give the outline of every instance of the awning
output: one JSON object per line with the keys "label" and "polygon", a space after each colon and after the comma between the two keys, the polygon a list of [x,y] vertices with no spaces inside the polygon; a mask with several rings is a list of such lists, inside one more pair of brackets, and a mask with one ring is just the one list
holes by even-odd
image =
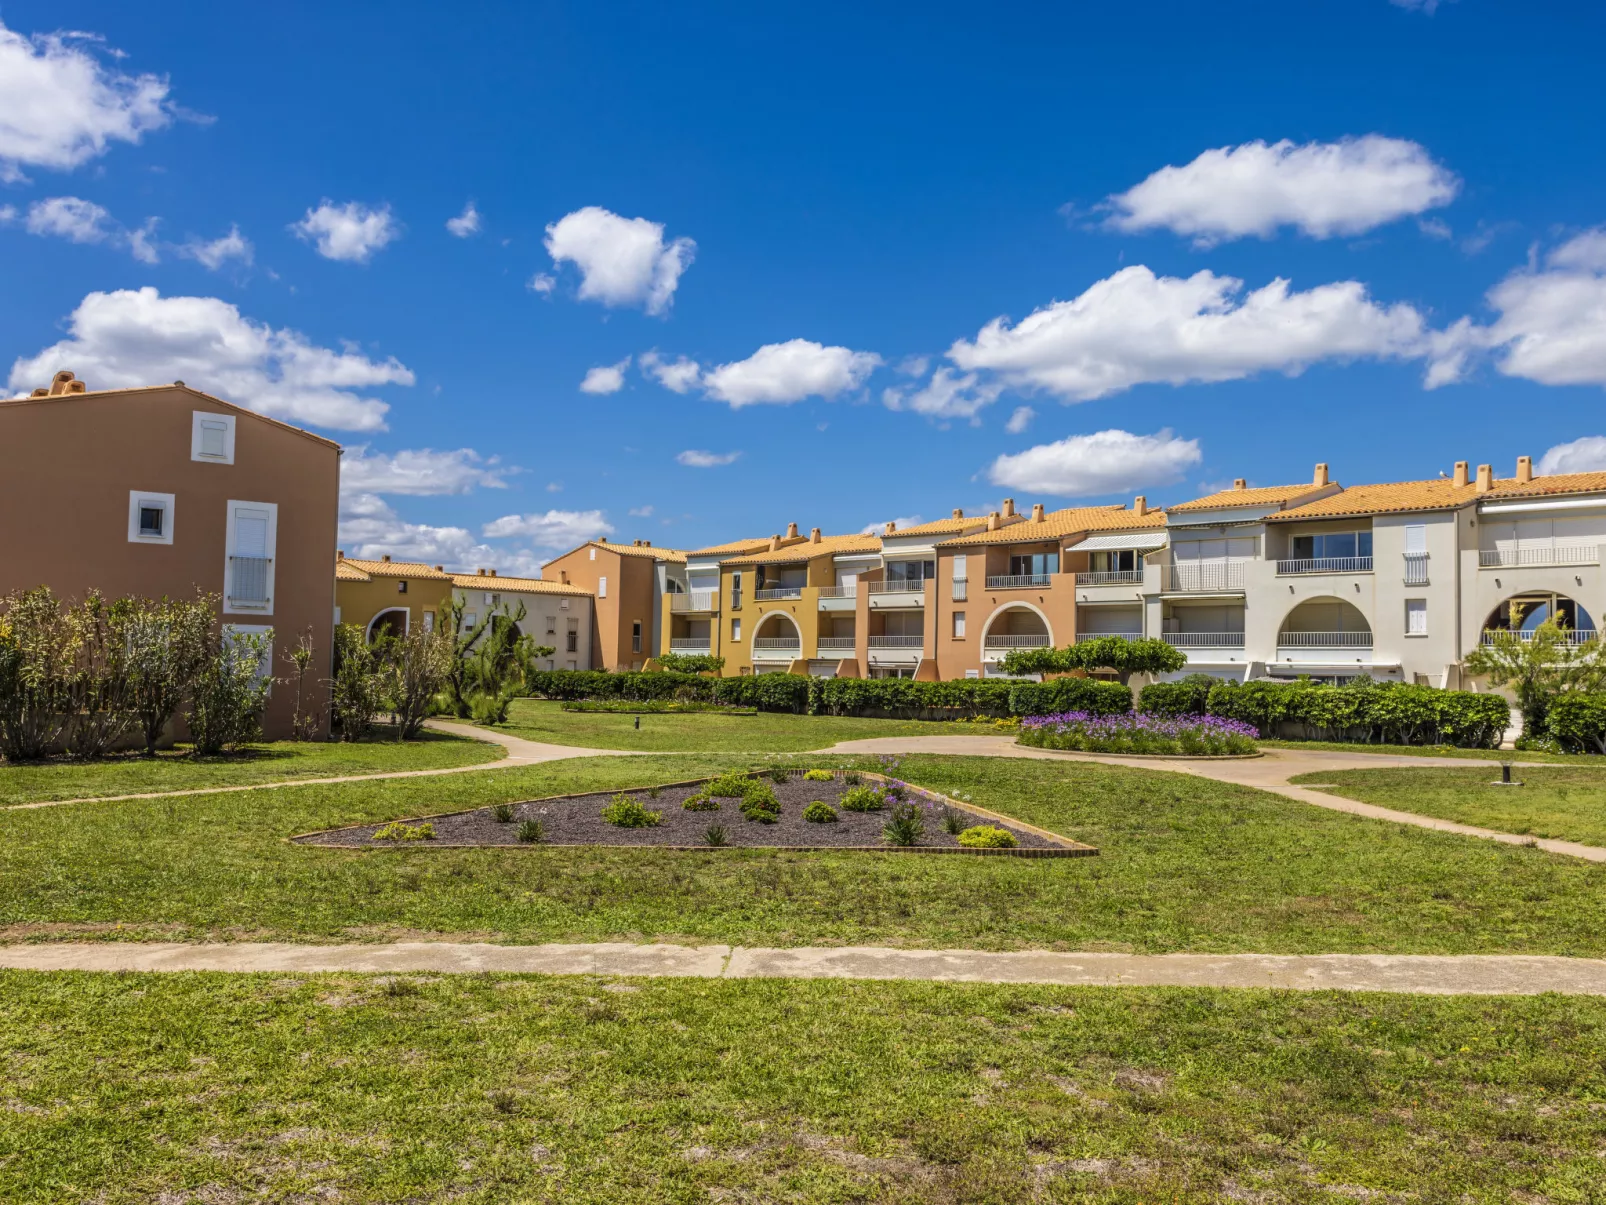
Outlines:
{"label": "awning", "polygon": [[1129,550],[1153,550],[1166,546],[1166,533],[1162,531],[1153,532],[1138,532],[1092,536],[1070,547],[1076,551]]}

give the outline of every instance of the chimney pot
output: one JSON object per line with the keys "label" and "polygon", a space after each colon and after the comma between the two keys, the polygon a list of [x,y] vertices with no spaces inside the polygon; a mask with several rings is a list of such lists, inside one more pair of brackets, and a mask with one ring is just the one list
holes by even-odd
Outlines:
{"label": "chimney pot", "polygon": [[1314,471],[1313,484],[1319,487],[1325,486],[1329,484],[1329,467],[1327,463],[1323,462],[1317,464]]}
{"label": "chimney pot", "polygon": [[987,520],[987,530],[992,531],[998,530],[1000,526],[1000,515],[997,511],[989,513]]}
{"label": "chimney pot", "polygon": [[86,383],[78,379],[68,383],[67,392],[75,394],[83,393],[87,391]]}
{"label": "chimney pot", "polygon": [[1457,461],[1454,466],[1453,485],[1457,487],[1464,487],[1469,484],[1468,461]]}
{"label": "chimney pot", "polygon": [[493,568],[489,570],[488,576],[495,577],[497,576],[497,570]]}
{"label": "chimney pot", "polygon": [[1493,474],[1491,465],[1484,464],[1477,467],[1476,488],[1477,493],[1488,493],[1493,487]]}
{"label": "chimney pot", "polygon": [[1003,508],[1002,513],[1004,517],[1015,517],[1015,511],[1014,498],[1007,498],[1003,500]]}
{"label": "chimney pot", "polygon": [[173,383],[175,387],[185,387],[185,382],[181,379],[176,379]]}
{"label": "chimney pot", "polygon": [[444,572],[444,565],[435,565],[434,568],[436,572]]}
{"label": "chimney pot", "polygon": [[45,397],[50,395],[50,390],[46,387],[38,387],[32,391],[31,396],[36,398],[39,397]]}
{"label": "chimney pot", "polygon": [[769,543],[769,549],[772,551],[778,550],[781,546],[781,537],[777,534],[772,534]]}
{"label": "chimney pot", "polygon": [[884,534],[889,535],[893,534],[896,530],[896,520],[888,520],[884,526]]}
{"label": "chimney pot", "polygon": [[1135,513],[1140,516],[1146,515],[1148,511],[1145,495],[1139,495],[1134,498],[1133,509]]}
{"label": "chimney pot", "polygon": [[651,547],[652,545],[651,541],[645,539],[641,541],[641,546],[646,547]]}
{"label": "chimney pot", "polygon": [[821,530],[819,527],[812,527],[810,534],[810,542],[817,544],[822,541]]}
{"label": "chimney pot", "polygon": [[1517,461],[1516,476],[1517,481],[1523,483],[1531,482],[1533,475],[1533,465],[1531,456],[1520,456]]}
{"label": "chimney pot", "polygon": [[343,550],[337,550],[337,560],[344,560],[346,555]]}
{"label": "chimney pot", "polygon": [[1043,522],[1045,519],[1044,505],[1041,503],[1033,504],[1032,517],[1033,522]]}
{"label": "chimney pot", "polygon": [[1242,490],[1247,488],[1246,478],[1235,478],[1233,482],[1233,490]]}
{"label": "chimney pot", "polygon": [[484,576],[486,572],[485,568],[480,567],[475,570],[477,576]]}
{"label": "chimney pot", "polygon": [[796,522],[792,522],[788,524],[786,535],[788,539],[793,539],[797,538],[799,534],[798,530],[798,526]]}
{"label": "chimney pot", "polygon": [[961,519],[964,517],[962,508],[954,508],[952,512],[952,519]]}
{"label": "chimney pot", "polygon": [[49,396],[57,396],[67,392],[68,383],[74,379],[74,372],[67,370],[60,370],[53,376],[49,391]]}
{"label": "chimney pot", "polygon": [[392,561],[391,555],[387,554],[383,554],[381,559],[383,563],[388,563]]}

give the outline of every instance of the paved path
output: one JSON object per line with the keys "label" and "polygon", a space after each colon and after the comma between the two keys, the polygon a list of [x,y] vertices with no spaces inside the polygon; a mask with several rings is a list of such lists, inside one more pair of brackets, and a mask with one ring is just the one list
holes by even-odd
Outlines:
{"label": "paved path", "polygon": [[288,943],[189,944],[177,943],[54,943],[0,946],[0,968],[42,971],[186,971],[300,973],[488,972],[712,978],[849,979],[1040,984],[1076,986],[1150,986],[1372,991],[1414,994],[1560,994],[1606,996],[1606,961],[1544,956],[1290,955],[1133,954],[914,950],[869,947],[750,948],[713,945],[696,947],[615,943],[522,946],[460,943],[313,946]]}
{"label": "paved path", "polygon": [[1300,775],[1359,769],[1403,767],[1489,766],[1491,774],[1498,774],[1497,763],[1464,759],[1356,752],[1268,749],[1263,757],[1238,760],[1151,759],[1037,749],[1018,745],[1008,736],[933,736],[878,738],[840,743],[825,752],[844,755],[915,754],[965,755],[1083,761],[1184,773],[1258,789],[1329,809],[1386,821],[1517,845],[1534,846],[1547,852],[1606,863],[1606,847],[1508,833],[1355,801],[1311,787],[1294,785],[1287,780]]}

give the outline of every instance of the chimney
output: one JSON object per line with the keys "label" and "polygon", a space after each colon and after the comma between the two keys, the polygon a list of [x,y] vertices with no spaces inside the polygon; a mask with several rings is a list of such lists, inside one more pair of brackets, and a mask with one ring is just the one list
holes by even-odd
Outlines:
{"label": "chimney", "polygon": [[809,541],[814,544],[820,543],[822,538],[820,527],[812,527],[810,534]]}
{"label": "chimney", "polygon": [[954,508],[952,512],[952,518],[957,520],[964,517],[962,508]]}
{"label": "chimney", "polygon": [[486,576],[486,569],[482,567],[476,569],[476,575],[481,576]]}
{"label": "chimney", "polygon": [[488,576],[493,577],[497,577],[497,569],[491,568],[488,572]]}
{"label": "chimney", "polygon": [[387,563],[391,562],[391,555],[387,554],[383,554],[381,558],[382,562]]}
{"label": "chimney", "polygon": [[560,584],[569,584],[569,575],[567,570],[560,570]]}
{"label": "chimney", "polygon": [[1492,466],[1487,464],[1477,466],[1476,491],[1480,493],[1488,493],[1493,487],[1493,481]]}
{"label": "chimney", "polygon": [[649,548],[652,546],[652,542],[649,540],[643,539],[645,540],[640,541],[641,546]]}
{"label": "chimney", "polygon": [[1516,480],[1520,483],[1532,482],[1533,474],[1532,456],[1520,456],[1517,461],[1516,474]]}
{"label": "chimney", "polygon": [[1134,513],[1139,516],[1145,516],[1148,512],[1146,496],[1139,495],[1134,498],[1133,507]]}
{"label": "chimney", "polygon": [[986,530],[991,531],[997,531],[1000,526],[1000,513],[995,511],[990,513],[987,517],[987,523]]}
{"label": "chimney", "polygon": [[1233,490],[1243,490],[1247,488],[1246,478],[1236,478],[1233,482]]}
{"label": "chimney", "polygon": [[337,560],[344,560],[346,555],[343,550],[337,550]]}
{"label": "chimney", "polygon": [[1013,498],[1007,498],[1003,500],[1003,505],[1002,513],[1004,517],[1015,517],[1016,513]]}
{"label": "chimney", "polygon": [[36,398],[50,396],[50,391],[48,387],[38,387],[33,390],[30,396]]}
{"label": "chimney", "polygon": [[792,522],[788,524],[786,535],[788,539],[796,539],[799,535],[798,526],[796,522]]}
{"label": "chimney", "polygon": [[74,380],[74,372],[67,370],[61,370],[54,375],[49,390],[49,396],[56,396],[64,394],[68,391],[69,383]]}
{"label": "chimney", "polygon": [[87,391],[87,387],[84,381],[78,380],[74,380],[67,385],[67,392],[73,394],[80,394]]}
{"label": "chimney", "polygon": [[1329,477],[1328,464],[1324,462],[1316,464],[1313,479],[1313,485],[1319,487],[1323,487],[1329,484]]}
{"label": "chimney", "polygon": [[1456,461],[1454,467],[1452,482],[1455,487],[1464,487],[1469,484],[1468,461]]}
{"label": "chimney", "polygon": [[1038,503],[1033,505],[1032,518],[1033,522],[1041,522],[1045,521],[1045,515],[1044,504]]}
{"label": "chimney", "polygon": [[778,551],[781,546],[781,538],[779,534],[772,534],[769,541],[769,551]]}
{"label": "chimney", "polygon": [[884,530],[884,535],[892,535],[896,530],[896,520],[890,520],[885,523]]}
{"label": "chimney", "polygon": [[444,565],[435,565],[434,568],[436,572],[444,573]]}

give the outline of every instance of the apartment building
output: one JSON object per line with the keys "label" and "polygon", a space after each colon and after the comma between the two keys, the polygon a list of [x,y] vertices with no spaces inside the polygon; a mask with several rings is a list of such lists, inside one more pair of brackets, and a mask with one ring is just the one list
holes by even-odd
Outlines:
{"label": "apartment building", "polygon": [[688,551],[683,567],[670,564],[665,566],[666,589],[658,607],[663,618],[659,653],[722,656],[723,632],[721,625],[721,562],[723,558],[757,552],[771,547],[771,538],[751,538]]}
{"label": "apartment building", "polygon": [[[28,397],[0,401],[0,448],[5,449],[5,471],[0,474],[0,510],[12,518],[0,535],[0,593],[47,585],[60,597],[77,599],[93,588],[108,596],[191,597],[199,590],[219,596],[222,623],[237,632],[273,632],[272,671],[284,673],[281,654],[308,632],[321,659],[331,650],[336,588],[328,569],[335,552],[340,448],[336,443],[187,387],[181,382],[141,388],[94,390],[65,370]],[[269,739],[290,735],[294,692],[274,690],[262,721]],[[312,685],[316,707],[325,689],[319,673]]]}
{"label": "apartment building", "polygon": [[502,576],[494,569],[479,568],[473,574],[455,573],[450,576],[453,599],[463,608],[463,628],[470,630],[488,615],[503,615],[513,622],[517,635],[530,637],[539,645],[550,647],[555,651],[540,661],[541,668],[576,670],[591,667],[594,622],[591,595],[580,587],[542,579]]}
{"label": "apartment building", "polygon": [[337,550],[335,564],[335,622],[360,626],[370,641],[382,635],[403,636],[415,629],[432,630],[452,593],[452,577],[443,566],[393,560],[389,555],[376,559],[347,558],[343,550]]}
{"label": "apartment building", "polygon": [[683,580],[687,554],[681,550],[654,547],[649,540],[637,540],[628,545],[603,541],[591,541],[542,565],[542,580],[576,587],[592,597],[589,665],[581,663],[581,669],[639,670],[663,647],[665,612],[663,601],[672,580]]}

